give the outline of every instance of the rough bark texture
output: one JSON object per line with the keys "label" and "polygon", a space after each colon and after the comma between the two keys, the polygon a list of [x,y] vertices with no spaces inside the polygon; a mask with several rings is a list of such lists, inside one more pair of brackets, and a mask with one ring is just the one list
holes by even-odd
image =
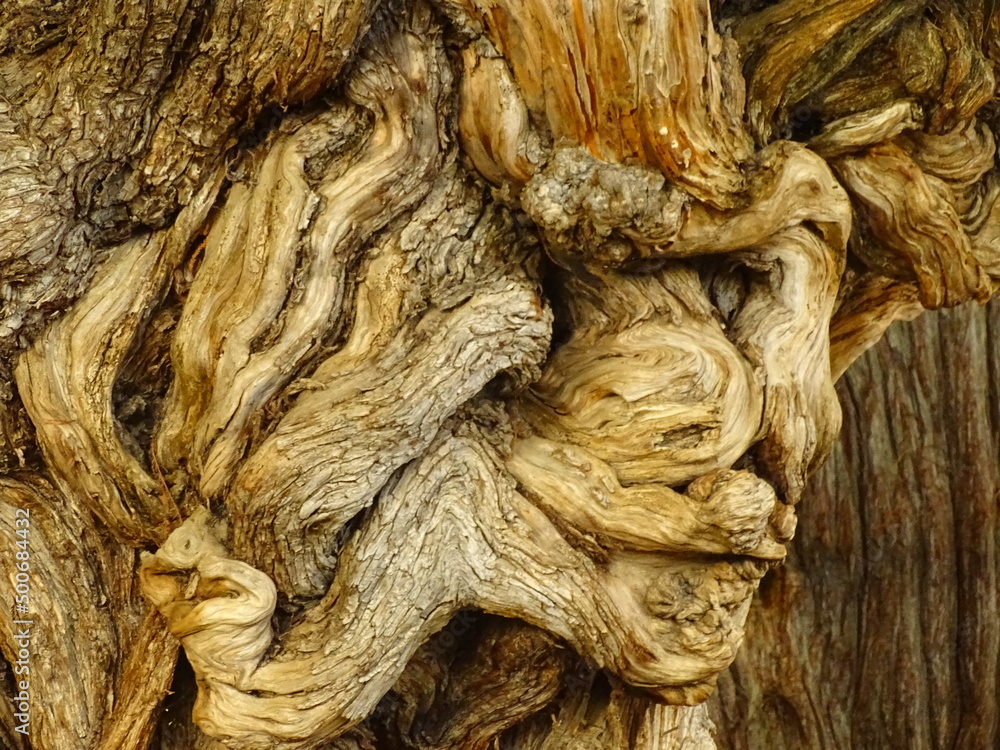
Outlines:
{"label": "rough bark texture", "polygon": [[838,387],[845,409],[841,442],[810,484],[809,501],[785,565],[768,576],[747,626],[747,643],[713,701],[720,748],[795,750],[802,748],[992,748],[1000,744],[1000,517],[1000,403],[998,399],[1000,307],[995,301],[985,309],[967,306],[891,328],[884,340],[855,364]]}
{"label": "rough bark texture", "polygon": [[[940,361],[912,342],[904,370],[870,357],[837,393],[834,382],[897,319],[989,298],[1000,282],[1000,178],[996,158],[1000,10],[985,0],[364,0],[69,2],[12,1],[0,9],[0,541],[13,553],[0,592],[16,609],[0,630],[4,687],[32,694],[0,708],[0,737],[15,750],[597,749],[710,750],[716,745],[707,700],[739,651],[760,580],[769,606],[752,615],[753,661],[739,663],[713,707],[724,747],[803,731],[805,747],[897,742],[913,714],[926,747],[985,747],[996,739],[996,677],[996,430],[986,407],[994,375],[974,324],[925,323]],[[927,568],[893,567],[897,584],[852,551],[846,563],[866,588],[856,631],[829,640],[863,655],[852,672],[824,644],[820,669],[801,607],[828,615],[837,567],[811,535],[801,545],[810,568],[782,567],[803,501],[822,540],[828,523],[868,530]],[[890,686],[884,655],[910,639],[930,654],[937,637],[956,643],[946,669],[896,651],[903,691]],[[844,413],[854,465],[807,484],[835,445]],[[918,437],[946,445],[954,479],[911,457]],[[925,504],[920,539],[898,536],[907,505]],[[906,615],[925,588],[948,603],[919,621]],[[885,451],[893,451],[901,483],[883,493]],[[816,716],[818,695],[838,718],[854,708],[852,728]],[[888,416],[912,399],[912,425]],[[819,583],[797,596],[793,582],[812,573]],[[879,733],[864,718],[890,712]],[[788,662],[769,674],[766,652]]]}

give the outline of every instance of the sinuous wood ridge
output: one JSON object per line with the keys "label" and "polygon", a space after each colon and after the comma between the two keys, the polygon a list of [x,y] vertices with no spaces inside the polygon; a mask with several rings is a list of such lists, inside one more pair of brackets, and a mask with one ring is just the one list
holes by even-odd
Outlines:
{"label": "sinuous wood ridge", "polygon": [[[38,703],[29,742],[6,704],[0,710],[0,741],[20,750],[560,749],[710,750],[716,746],[705,702],[739,651],[760,580],[784,560],[811,477],[833,448],[842,424],[836,381],[896,320],[991,297],[1000,282],[1000,184],[996,158],[1000,9],[982,0],[357,0],[40,3],[16,0],[0,8],[0,538],[14,549],[17,508],[31,508],[36,640],[48,644],[31,683]],[[9,680],[16,633],[4,619],[0,676]],[[0,579],[5,601],[15,595],[14,573]]]}

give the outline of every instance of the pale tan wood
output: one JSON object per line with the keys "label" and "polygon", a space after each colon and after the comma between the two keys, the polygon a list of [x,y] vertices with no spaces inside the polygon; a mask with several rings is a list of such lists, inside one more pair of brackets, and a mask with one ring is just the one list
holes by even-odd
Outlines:
{"label": "pale tan wood", "polygon": [[[764,575],[784,561],[810,477],[834,446],[842,419],[834,382],[896,320],[992,295],[1000,278],[1000,210],[994,97],[1000,11],[986,3],[850,0],[545,0],[389,0],[370,2],[67,3],[44,11],[18,0],[0,9],[0,539],[16,544],[16,507],[36,509],[35,595],[48,656],[39,656],[33,750],[396,749],[709,750],[715,730],[703,704],[743,644],[752,600]],[[23,750],[12,712],[2,709],[0,739]],[[1,675],[13,659],[14,631],[3,621]]]}

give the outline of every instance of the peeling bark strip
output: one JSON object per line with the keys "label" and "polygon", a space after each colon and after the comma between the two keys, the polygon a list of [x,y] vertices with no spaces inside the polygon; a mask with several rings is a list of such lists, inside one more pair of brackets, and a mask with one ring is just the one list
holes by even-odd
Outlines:
{"label": "peeling bark strip", "polygon": [[[897,319],[990,296],[1000,280],[1000,200],[994,67],[1000,60],[1000,12],[995,3],[910,0],[509,0],[65,3],[50,7],[20,0],[0,6],[0,469],[0,541],[14,549],[19,509],[31,509],[35,633],[47,650],[31,679],[37,706],[29,746],[7,705],[0,712],[0,740],[20,750],[388,750],[665,750],[715,747],[705,701],[738,652],[759,580],[785,558],[809,479],[835,444],[842,416],[833,382]],[[17,660],[16,631],[0,622],[0,679]],[[980,723],[960,736],[978,741],[989,734]],[[995,650],[995,640],[967,634],[965,641]],[[0,584],[10,599],[18,583],[13,571]]]}

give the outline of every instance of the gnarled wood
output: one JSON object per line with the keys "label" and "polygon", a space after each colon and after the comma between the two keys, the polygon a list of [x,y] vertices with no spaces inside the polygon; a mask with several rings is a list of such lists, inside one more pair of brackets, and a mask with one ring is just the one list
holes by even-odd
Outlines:
{"label": "gnarled wood", "polygon": [[[33,509],[33,605],[47,650],[64,629],[68,647],[36,662],[33,750],[189,750],[713,748],[706,700],[737,655],[760,579],[784,562],[810,478],[835,444],[842,417],[834,382],[896,320],[992,295],[1000,278],[1000,220],[995,89],[1000,11],[985,1],[753,0],[443,0],[67,3],[50,8],[22,0],[0,7],[0,301],[0,539],[13,550],[18,506]],[[20,648],[8,621],[0,626],[0,678]],[[27,750],[6,707],[0,711],[0,737]]]}

